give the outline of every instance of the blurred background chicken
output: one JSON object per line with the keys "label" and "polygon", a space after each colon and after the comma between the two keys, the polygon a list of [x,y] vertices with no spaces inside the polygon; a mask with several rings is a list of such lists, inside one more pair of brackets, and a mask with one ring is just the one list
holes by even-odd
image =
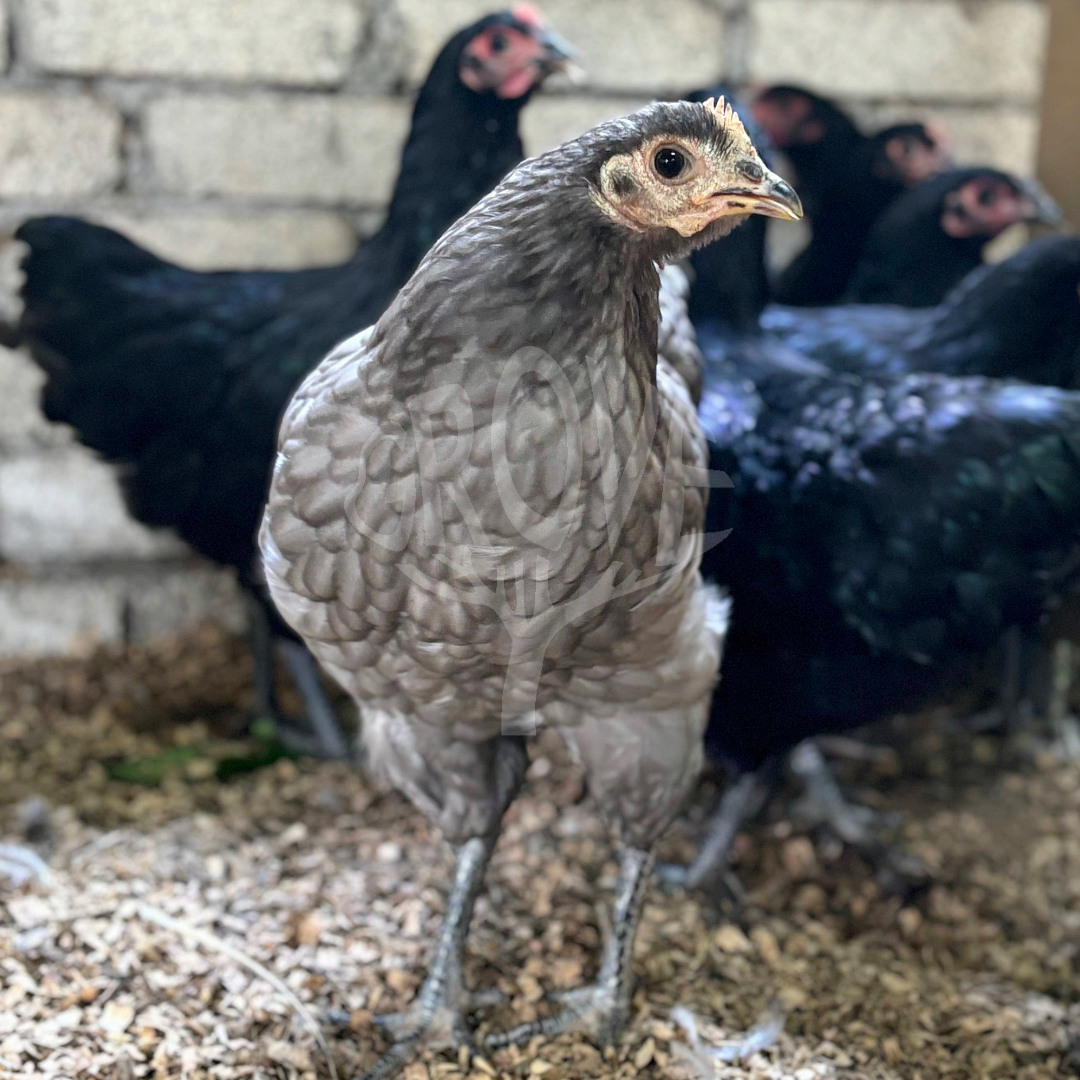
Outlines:
{"label": "blurred background chicken", "polygon": [[[976,269],[939,307],[904,309],[853,305],[810,310],[763,305],[754,272],[744,278],[723,267],[723,245],[697,258],[697,340],[705,358],[701,414],[714,468],[731,475],[735,488],[710,500],[708,534],[727,538],[705,554],[702,572],[731,591],[735,613],[707,740],[710,752],[738,775],[718,811],[698,859],[688,871],[666,868],[667,878],[697,885],[724,871],[731,843],[743,822],[760,811],[780,777],[786,752],[811,736],[840,731],[895,712],[916,710],[945,693],[972,686],[987,655],[1015,635],[1035,639],[1046,617],[1075,594],[1080,522],[1080,396],[1016,382],[956,377],[979,375],[1072,387],[1080,357],[1080,239],[1054,236],[1033,243],[1002,264]],[[809,812],[877,861],[892,888],[919,880],[917,863],[882,844],[865,822],[874,816],[846,805],[815,746],[807,743],[792,760],[807,783]],[[935,186],[934,202],[972,182],[1006,183],[1000,176],[974,172]],[[750,309],[757,298],[760,320],[733,319],[727,314]],[[759,265],[765,261],[764,235],[752,235]],[[1076,746],[1074,734],[1058,731],[1063,746]],[[741,286],[742,301],[721,295]],[[712,318],[699,315],[712,302]]]}
{"label": "blurred background chicken", "polygon": [[[278,419],[295,386],[337,341],[374,322],[438,236],[524,156],[517,123],[520,111],[548,74],[565,66],[570,54],[528,5],[487,16],[455,34],[443,47],[418,95],[395,189],[383,225],[344,265],[293,272],[254,271],[198,273],[167,263],[110,230],[70,218],[31,219],[16,234],[28,245],[19,336],[48,375],[42,402],[47,419],[72,425],[83,443],[122,467],[125,500],[133,516],[148,525],[173,529],[200,554],[234,569],[251,600],[258,714],[276,720],[287,745],[327,756],[346,757],[349,749],[308,655],[280,619],[262,589],[256,565],[255,534],[266,488]],[[274,645],[285,660],[306,707],[307,731],[280,713],[272,690]]]}
{"label": "blurred background chicken", "polygon": [[954,286],[982,263],[987,245],[1013,226],[1032,223],[1055,225],[1061,221],[1060,210],[1036,184],[984,166],[946,171],[902,193],[877,218],[864,243],[858,261],[842,298],[846,302],[896,304],[906,307],[927,307],[940,303]]}
{"label": "blurred background chicken", "polygon": [[779,275],[772,291],[776,299],[785,304],[808,305],[836,302],[844,294],[875,221],[899,194],[943,170],[951,160],[941,132],[920,122],[893,125],[867,137],[837,105],[801,87],[770,87],[751,101],[750,112],[773,146],[785,154],[793,166],[804,199],[811,228],[811,241]]}

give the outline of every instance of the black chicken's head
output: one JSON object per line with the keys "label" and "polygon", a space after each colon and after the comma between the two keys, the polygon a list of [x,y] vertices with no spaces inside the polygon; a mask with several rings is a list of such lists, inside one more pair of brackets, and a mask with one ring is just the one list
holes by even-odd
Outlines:
{"label": "black chicken's head", "polygon": [[890,125],[872,137],[868,146],[873,176],[909,188],[920,184],[951,166],[951,150],[948,137],[940,126],[924,122],[909,122]]}
{"label": "black chicken's head", "polygon": [[633,132],[616,144],[600,165],[593,187],[593,201],[611,219],[639,234],[673,233],[698,245],[721,235],[749,215],[756,214],[792,220],[802,216],[800,198],[784,180],[765,166],[736,114],[723,98],[702,103],[676,102],[651,106],[626,119]]}
{"label": "black chicken's head", "polygon": [[939,228],[953,239],[981,241],[993,239],[1014,224],[1033,222],[1055,225],[1061,222],[1060,210],[1046,192],[1033,181],[1022,180],[994,169],[983,168],[957,172],[953,183],[945,193],[940,206]]}
{"label": "black chicken's head", "polygon": [[751,101],[750,111],[755,121],[767,134],[773,145],[789,153],[798,148],[860,141],[861,136],[853,121],[833,103],[803,87],[776,84],[761,91]]}
{"label": "black chicken's head", "polygon": [[537,8],[527,3],[520,3],[513,8],[486,16],[468,29],[466,41],[460,52],[458,63],[458,77],[467,88],[477,93],[493,93],[498,99],[523,100],[553,72],[568,70],[572,55],[570,47],[551,30]]}

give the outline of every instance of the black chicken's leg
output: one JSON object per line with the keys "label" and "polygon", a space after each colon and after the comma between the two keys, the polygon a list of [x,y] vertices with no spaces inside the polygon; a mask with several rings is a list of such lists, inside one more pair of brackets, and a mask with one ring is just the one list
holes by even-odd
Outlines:
{"label": "black chicken's leg", "polygon": [[[657,867],[658,876],[665,884],[690,888],[699,888],[714,878],[726,877],[731,846],[739,830],[761,812],[782,778],[782,755],[768,759],[759,769],[742,774],[725,792],[720,804],[709,821],[705,837],[695,858],[689,867],[666,864]],[[742,893],[736,878],[727,882],[729,890],[737,897]]]}
{"label": "black chicken's leg", "polygon": [[[314,660],[302,643],[275,633],[270,616],[263,601],[257,596],[251,595],[249,601],[251,643],[254,665],[255,717],[273,720],[278,740],[285,746],[296,753],[328,759],[348,759],[350,755],[348,744],[320,680]],[[280,708],[274,686],[274,661],[275,643],[280,650],[305,707],[311,730],[307,730],[296,720],[286,715]]]}
{"label": "black chicken's leg", "polygon": [[874,827],[881,816],[868,807],[854,805],[846,800],[815,741],[809,738],[798,745],[789,756],[792,770],[804,783],[806,790],[802,805],[809,810],[813,821],[827,825],[846,843],[857,849],[878,871],[883,884],[890,892],[904,893],[927,881],[928,873],[922,862],[915,856],[886,844],[874,834]]}
{"label": "black chicken's leg", "polygon": [[1055,642],[1052,651],[1052,669],[1050,693],[1047,708],[1047,719],[1053,741],[1052,749],[1061,760],[1072,763],[1080,760],[1080,725],[1069,709],[1069,697],[1075,678],[1076,648],[1072,642],[1062,639]]}
{"label": "black chicken's leg", "polygon": [[485,1046],[492,1049],[526,1042],[537,1035],[552,1036],[572,1030],[582,1030],[604,1048],[614,1046],[629,1018],[632,990],[631,961],[634,941],[643,905],[652,862],[651,853],[635,848],[624,848],[620,855],[620,871],[613,911],[611,933],[605,944],[598,974],[594,984],[559,995],[563,1009],[554,1016],[487,1036]]}
{"label": "black chicken's leg", "polygon": [[268,614],[260,600],[250,596],[248,604],[250,639],[253,661],[253,675],[256,718],[271,719],[276,725],[280,723],[281,715],[274,686],[274,667],[273,638]]}
{"label": "black chicken's leg", "polygon": [[378,1018],[377,1022],[388,1029],[396,1039],[393,1047],[363,1076],[362,1080],[385,1080],[407,1062],[421,1042],[433,1038],[457,1046],[471,1046],[472,1034],[465,1017],[472,1001],[462,982],[463,950],[472,913],[495,842],[493,837],[469,839],[458,848],[455,874],[434,956],[427,976],[412,1005],[406,1012]]}
{"label": "black chicken's leg", "polygon": [[314,658],[301,642],[285,638],[278,638],[278,647],[298,691],[304,703],[306,716],[314,731],[320,756],[332,759],[347,759],[351,756],[348,743],[321,680]]}

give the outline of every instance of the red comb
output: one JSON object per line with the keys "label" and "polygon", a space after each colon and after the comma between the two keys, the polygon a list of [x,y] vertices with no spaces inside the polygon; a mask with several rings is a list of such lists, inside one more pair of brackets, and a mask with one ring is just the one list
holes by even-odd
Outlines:
{"label": "red comb", "polygon": [[522,2],[517,4],[511,9],[511,13],[516,20],[522,24],[538,30],[545,28],[546,22],[538,8],[529,2]]}

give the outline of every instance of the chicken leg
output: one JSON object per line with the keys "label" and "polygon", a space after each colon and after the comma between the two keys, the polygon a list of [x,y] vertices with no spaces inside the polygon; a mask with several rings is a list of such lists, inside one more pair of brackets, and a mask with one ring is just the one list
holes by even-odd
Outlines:
{"label": "chicken leg", "polygon": [[[716,877],[727,876],[727,867],[732,845],[739,830],[762,811],[782,778],[782,756],[774,756],[757,769],[743,774],[729,787],[708,824],[706,835],[695,858],[689,867],[667,864],[658,867],[658,876],[665,885],[697,889]],[[737,898],[741,898],[742,891],[733,875],[727,887]]]}
{"label": "chicken leg", "polygon": [[605,944],[598,974],[594,984],[562,994],[563,1009],[554,1016],[518,1026],[507,1031],[488,1035],[484,1046],[493,1049],[527,1042],[536,1035],[551,1036],[574,1030],[582,1030],[604,1048],[614,1046],[629,1018],[632,989],[631,957],[652,863],[651,852],[627,846],[619,856],[620,871],[613,910],[611,932]]}
{"label": "chicken leg", "polygon": [[[266,717],[274,723],[278,740],[288,749],[296,753],[333,760],[350,759],[349,747],[320,679],[313,659],[304,645],[275,631],[263,599],[252,595],[249,604],[251,643],[254,665],[254,683],[256,706],[256,718]],[[279,705],[274,687],[274,661],[275,645],[281,654],[304,704],[310,730],[306,730],[298,721],[285,715]]]}
{"label": "chicken leg", "polygon": [[[376,1019],[395,1038],[392,1048],[363,1076],[362,1080],[386,1080],[406,1062],[421,1043],[431,1041],[471,1049],[474,1038],[466,1014],[490,999],[491,994],[472,994],[464,989],[462,975],[464,946],[477,897],[498,836],[501,819],[522,784],[529,761],[523,738],[501,737],[488,744],[462,744],[447,738],[438,751],[434,743],[427,745],[433,758],[441,751],[464,768],[469,762],[474,777],[483,781],[487,796],[479,821],[484,823],[479,835],[460,836],[454,840],[457,854],[454,877],[430,969],[412,1005],[405,1012]],[[381,729],[379,716],[372,716],[363,731],[370,738]],[[414,760],[410,752],[390,765],[392,771]],[[391,732],[382,746],[392,752],[394,736]],[[450,813],[462,810],[462,802],[455,796]]]}
{"label": "chicken leg", "polygon": [[457,1046],[472,1047],[472,1033],[466,1019],[471,997],[462,984],[462,965],[464,946],[475,903],[495,844],[496,836],[470,839],[458,848],[454,878],[434,956],[427,976],[412,1005],[405,1012],[376,1018],[376,1023],[386,1028],[396,1039],[391,1049],[363,1076],[362,1080],[385,1080],[407,1062],[421,1042],[431,1040]]}
{"label": "chicken leg", "polygon": [[348,760],[351,756],[349,745],[336,714],[323,686],[314,658],[301,642],[282,637],[277,640],[278,651],[282,655],[293,682],[304,703],[306,717],[314,732],[317,756],[335,760]]}
{"label": "chicken leg", "polygon": [[843,841],[856,849],[878,870],[878,875],[888,892],[903,893],[928,881],[927,869],[917,857],[885,843],[874,834],[874,827],[881,816],[868,807],[854,805],[846,800],[815,741],[808,739],[798,745],[789,756],[792,770],[804,783],[806,791],[802,804],[809,811],[812,822],[828,825]]}

